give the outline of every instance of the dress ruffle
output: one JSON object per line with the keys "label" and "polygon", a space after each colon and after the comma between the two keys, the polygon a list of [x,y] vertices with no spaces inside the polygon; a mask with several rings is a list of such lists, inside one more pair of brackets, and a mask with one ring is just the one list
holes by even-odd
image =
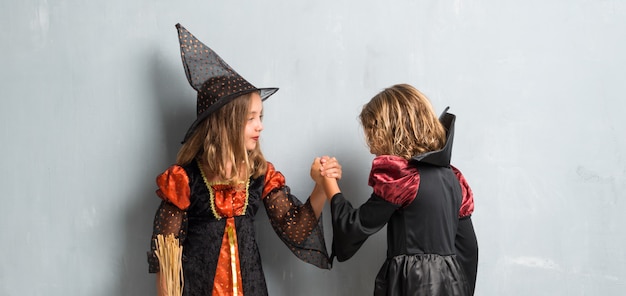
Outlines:
{"label": "dress ruffle", "polygon": [[462,192],[462,203],[459,212],[459,218],[461,218],[469,216],[473,213],[474,209],[474,201],[472,189],[466,179],[463,175],[459,169],[451,165],[451,167],[460,184]]}
{"label": "dress ruffle", "polygon": [[416,167],[408,165],[408,161],[401,157],[389,155],[376,156],[373,161],[368,183],[372,187],[375,194],[396,205],[405,206],[411,203],[414,199],[418,191],[420,180],[420,176]]}
{"label": "dress ruffle", "polygon": [[189,179],[184,169],[180,166],[176,165],[172,165],[164,172],[157,177],[156,182],[158,187],[157,194],[160,198],[169,202],[184,210],[188,208],[190,204],[190,194]]}

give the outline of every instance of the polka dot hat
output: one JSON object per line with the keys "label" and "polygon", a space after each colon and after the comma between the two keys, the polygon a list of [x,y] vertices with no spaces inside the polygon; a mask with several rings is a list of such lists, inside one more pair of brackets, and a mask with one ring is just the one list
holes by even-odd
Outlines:
{"label": "polka dot hat", "polygon": [[198,124],[201,122],[209,115],[234,99],[242,95],[258,90],[263,101],[277,91],[279,88],[257,88],[243,78],[235,71],[212,50],[200,41],[181,25],[176,23],[179,38],[182,61],[187,78],[190,84],[197,92],[197,118],[188,130],[182,143],[184,143],[193,133]]}

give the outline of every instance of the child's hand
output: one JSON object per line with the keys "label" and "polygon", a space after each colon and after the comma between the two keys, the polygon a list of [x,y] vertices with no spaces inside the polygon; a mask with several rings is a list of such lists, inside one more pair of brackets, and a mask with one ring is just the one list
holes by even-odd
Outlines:
{"label": "child's hand", "polygon": [[337,180],[341,179],[342,174],[342,170],[341,166],[335,157],[324,156],[320,160],[321,168],[322,181],[321,185],[323,185],[324,189],[327,199],[331,200],[333,196],[341,192],[338,184]]}
{"label": "child's hand", "polygon": [[341,179],[342,174],[342,170],[341,166],[335,157],[332,157],[324,156],[320,159],[321,167],[321,175],[325,177],[332,178],[339,180]]}
{"label": "child's hand", "polygon": [[310,173],[310,175],[313,181],[319,184],[322,182],[324,177],[322,173],[323,168],[322,167],[321,159],[320,157],[316,157],[313,162],[311,166]]}

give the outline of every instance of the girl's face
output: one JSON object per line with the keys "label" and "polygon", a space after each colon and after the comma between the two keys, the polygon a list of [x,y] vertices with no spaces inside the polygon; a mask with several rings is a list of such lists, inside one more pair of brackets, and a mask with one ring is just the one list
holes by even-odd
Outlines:
{"label": "girl's face", "polygon": [[251,97],[250,104],[249,113],[247,114],[245,131],[244,138],[246,150],[249,151],[254,150],[258,143],[260,133],[263,129],[262,121],[263,113],[263,109],[261,97],[258,93],[254,92]]}

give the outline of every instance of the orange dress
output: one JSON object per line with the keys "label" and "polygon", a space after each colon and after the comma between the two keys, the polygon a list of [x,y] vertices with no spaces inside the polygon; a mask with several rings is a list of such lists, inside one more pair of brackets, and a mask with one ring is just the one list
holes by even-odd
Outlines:
{"label": "orange dress", "polygon": [[[185,166],[173,165],[157,177],[157,195],[163,200],[155,216],[153,238],[158,234],[175,234],[183,247],[183,255],[184,295],[268,295],[262,268],[261,260],[255,238],[254,216],[262,204],[266,210],[272,227],[281,239],[298,258],[322,268],[330,268],[329,260],[325,245],[321,219],[317,219],[308,200],[303,204],[294,196],[290,194],[283,175],[270,163],[264,176],[237,184],[208,182],[195,161]],[[158,261],[154,255],[154,241],[152,251],[148,253],[151,272],[158,272]]]}

